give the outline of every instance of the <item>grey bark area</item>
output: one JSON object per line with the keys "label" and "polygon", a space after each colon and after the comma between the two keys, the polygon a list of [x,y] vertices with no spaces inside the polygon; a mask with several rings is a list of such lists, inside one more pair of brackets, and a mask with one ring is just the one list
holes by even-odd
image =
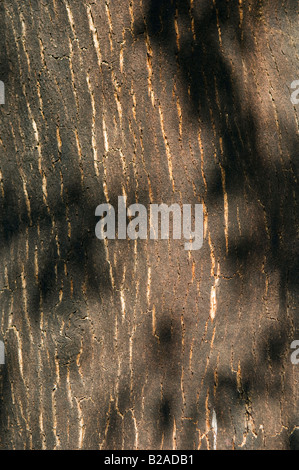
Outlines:
{"label": "grey bark area", "polygon": [[[298,78],[298,2],[294,0],[97,0],[1,1],[0,79],[5,83],[5,105],[1,105],[0,158],[0,338],[5,344],[5,366],[0,366],[0,448],[6,449],[298,449],[298,366],[291,364],[291,343],[299,338],[298,294],[298,105],[291,103],[291,83]],[[199,251],[184,251],[184,240],[98,240],[95,235],[95,208],[105,201],[117,206],[117,196],[127,195],[127,203],[204,204],[204,245]]]}

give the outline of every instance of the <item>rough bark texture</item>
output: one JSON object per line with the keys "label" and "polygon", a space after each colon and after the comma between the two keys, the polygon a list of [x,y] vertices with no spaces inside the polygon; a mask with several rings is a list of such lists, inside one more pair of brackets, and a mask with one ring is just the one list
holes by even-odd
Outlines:
{"label": "rough bark texture", "polygon": [[[0,327],[6,350],[6,366],[0,366],[0,447],[7,449],[281,449],[298,448],[298,370],[290,361],[290,343],[298,337],[298,208],[298,106],[291,104],[291,82],[298,78],[298,4],[297,0],[96,0],[90,3],[85,0],[1,0],[1,79],[6,85],[6,104],[1,106],[0,165],[1,234]],[[205,204],[204,245],[200,251],[186,252],[182,241],[98,241],[94,235],[96,205],[108,201],[116,206],[118,195],[127,195],[128,203]]]}

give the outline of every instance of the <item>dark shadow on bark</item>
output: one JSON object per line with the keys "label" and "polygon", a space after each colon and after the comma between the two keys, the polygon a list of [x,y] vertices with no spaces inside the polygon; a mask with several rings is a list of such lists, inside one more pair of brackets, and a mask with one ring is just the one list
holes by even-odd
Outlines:
{"label": "dark shadow on bark", "polygon": [[[244,189],[257,195],[265,209],[270,236],[268,241],[265,228],[261,225],[259,238],[242,237],[230,242],[228,263],[244,275],[254,260],[251,255],[269,254],[268,270],[278,269],[280,274],[282,309],[286,303],[285,294],[287,286],[292,287],[298,265],[293,249],[296,239],[295,223],[296,213],[293,207],[293,193],[298,193],[292,174],[285,174],[278,184],[277,174],[283,171],[279,164],[269,165],[260,153],[253,109],[244,109],[241,93],[234,81],[233,74],[221,51],[217,26],[217,13],[211,1],[200,2],[200,8],[193,11],[195,40],[191,31],[190,4],[187,0],[150,0],[146,19],[135,26],[135,38],[147,32],[151,41],[157,45],[178,70],[180,81],[185,84],[183,100],[189,104],[189,113],[196,122],[200,121],[216,128],[217,135],[223,137],[223,151],[217,146],[217,159],[226,173],[228,197],[240,195]],[[41,299],[44,307],[54,307],[53,323],[54,329],[53,341],[57,347],[63,377],[66,373],[66,366],[73,364],[80,348],[80,304],[82,285],[75,283],[83,278],[82,272],[85,268],[88,287],[87,297],[97,296],[101,299],[111,288],[108,268],[102,243],[95,240],[94,229],[96,221],[94,210],[104,199],[103,192],[97,193],[98,187],[89,192],[81,187],[79,172],[69,150],[59,156],[54,136],[48,148],[53,150],[52,182],[47,194],[48,206],[44,202],[41,182],[35,161],[29,172],[29,161],[26,170],[30,177],[28,187],[31,205],[30,218],[24,197],[19,196],[22,180],[15,170],[16,162],[7,165],[1,202],[0,223],[5,250],[8,251],[15,238],[27,230],[32,231],[37,244],[44,242],[44,248],[40,254],[38,282],[28,288],[29,294],[30,315],[34,320],[39,321]],[[284,326],[269,332],[258,349],[257,364],[247,360],[241,365],[245,372],[242,384],[237,385],[236,376],[219,376],[216,396],[212,400],[221,424],[226,424],[223,411],[229,406],[232,410],[240,402],[245,403],[249,410],[253,394],[264,394],[268,386],[262,374],[268,361],[274,369],[282,363],[282,359],[289,347],[288,330]],[[166,313],[157,326],[156,336],[148,347],[153,370],[163,370],[166,387],[161,398],[153,407],[153,422],[157,424],[156,443],[161,442],[161,435],[170,436],[177,407],[176,397],[180,379],[181,334],[179,325]],[[239,27],[239,2],[234,0],[229,2],[217,1],[218,17],[222,27],[230,30],[240,50],[244,52],[254,46],[252,36]],[[114,402],[109,410],[109,429],[106,442],[108,448],[120,448],[122,440],[122,421]],[[209,206],[217,205],[223,197],[220,168],[211,175],[206,201]],[[118,408],[122,411],[130,401],[129,383],[124,383],[119,394]],[[190,442],[198,417],[205,407],[203,403],[193,405],[189,435]],[[184,25],[184,35],[179,50],[176,44],[175,17]],[[270,393],[279,394],[281,385],[280,375],[274,370]],[[1,50],[0,80],[9,78],[7,60]],[[60,193],[59,169],[68,180],[63,189],[63,201],[57,202],[56,195]],[[72,316],[63,338],[58,335],[59,319],[68,319]],[[4,370],[2,378],[4,385],[2,399],[7,400],[8,380]],[[289,147],[291,159],[295,161],[297,143],[294,138]],[[19,268],[18,259],[10,274],[10,281],[14,284]],[[252,19],[259,20],[259,6],[263,5],[262,0],[257,0]],[[148,190],[140,194],[140,203],[148,205]],[[65,302],[59,307],[59,295],[62,279]],[[214,376],[210,375],[206,381],[211,391],[214,386]],[[297,435],[293,433],[290,442],[292,448],[297,447]],[[116,207],[118,193],[111,195],[111,203]],[[220,251],[225,254],[225,242],[222,237],[220,244]],[[8,353],[11,361],[18,356],[16,350]],[[4,423],[3,406],[1,402],[0,419]],[[136,202],[132,190],[128,203]],[[278,190],[287,191],[282,201]],[[297,2],[289,0],[288,6],[295,7]],[[281,243],[281,232],[284,231],[285,241]],[[72,220],[70,233],[67,220]],[[219,93],[219,105],[214,97]],[[280,2],[274,2],[278,10]],[[261,377],[256,380],[259,369]],[[53,230],[53,219],[57,226]]]}
{"label": "dark shadow on bark", "polygon": [[[233,272],[239,272],[244,276],[256,266],[256,260],[266,255],[267,260],[265,270],[269,272],[278,271],[280,279],[280,309],[279,318],[281,325],[266,333],[268,335],[260,346],[256,365],[246,360],[242,366],[246,377],[238,394],[235,378],[223,377],[219,380],[217,396],[222,397],[216,407],[219,416],[226,407],[234,408],[234,401],[243,400],[249,408],[252,393],[260,395],[268,392],[275,396],[281,392],[280,373],[283,358],[287,353],[291,339],[291,324],[285,316],[287,305],[286,295],[287,289],[298,289],[294,286],[298,267],[298,251],[294,246],[298,241],[296,229],[298,210],[296,204],[299,194],[296,179],[296,169],[298,141],[295,137],[288,143],[286,150],[291,162],[288,173],[281,162],[268,160],[262,155],[258,139],[256,117],[252,107],[244,108],[241,91],[235,81],[232,69],[223,54],[219,41],[218,20],[222,31],[227,30],[240,53],[244,54],[255,48],[252,34],[240,27],[239,1],[235,0],[230,2],[216,1],[214,7],[212,2],[198,2],[193,9],[187,0],[150,0],[147,5],[147,15],[135,23],[135,41],[142,35],[148,35],[152,46],[160,50],[176,72],[179,82],[185,84],[181,102],[188,103],[190,117],[196,122],[207,124],[211,128],[215,128],[218,137],[222,137],[223,148],[217,145],[217,163],[225,170],[228,199],[241,196],[245,192],[259,201],[266,215],[267,228],[258,220],[254,237],[244,236],[229,240],[229,256],[225,255],[225,238],[217,239],[224,257]],[[209,210],[223,199],[223,192],[220,168],[217,167],[208,182],[208,188],[205,200]],[[165,417],[165,412],[174,413],[168,397],[160,406],[162,429],[172,427],[173,416]],[[260,21],[260,10],[266,2],[256,0],[256,8],[251,11],[252,23]],[[273,374],[271,393],[260,371],[266,371],[269,364]],[[281,17],[285,16],[286,8],[279,2],[271,2]],[[297,1],[290,1],[286,6],[291,15],[296,13]],[[180,43],[178,48],[175,19],[179,21]],[[172,344],[167,341],[167,350],[171,357]],[[171,336],[167,334],[163,336],[166,340]],[[248,220],[248,228],[253,220]],[[211,390],[213,381],[211,376]],[[191,16],[193,20],[193,33]]]}

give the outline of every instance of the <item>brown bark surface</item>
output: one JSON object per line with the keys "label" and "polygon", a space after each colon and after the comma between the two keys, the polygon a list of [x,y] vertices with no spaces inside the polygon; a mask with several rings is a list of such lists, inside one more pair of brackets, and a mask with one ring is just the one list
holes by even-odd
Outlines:
{"label": "brown bark surface", "polygon": [[[0,367],[0,448],[11,449],[298,449],[298,369],[290,360],[290,343],[298,337],[298,105],[291,104],[291,83],[298,78],[298,2],[294,0],[54,0],[2,0],[0,8],[0,79],[5,83],[6,103],[0,106],[1,125],[0,136],[0,338],[5,342],[6,364]],[[184,241],[119,240],[100,242],[95,236],[95,208],[105,201],[117,206],[117,196],[126,195],[129,203],[204,204],[204,246],[198,251],[184,251]]]}

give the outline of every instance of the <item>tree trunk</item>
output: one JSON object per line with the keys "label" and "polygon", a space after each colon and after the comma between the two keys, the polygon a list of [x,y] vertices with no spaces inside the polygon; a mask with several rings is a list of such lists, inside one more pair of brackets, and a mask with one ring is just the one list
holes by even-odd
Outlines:
{"label": "tree trunk", "polygon": [[[298,366],[291,363],[291,342],[299,338],[298,299],[298,105],[291,102],[292,82],[298,78],[298,4],[297,0],[123,0],[119,1],[53,0],[1,1],[1,52],[0,79],[5,83],[5,104],[1,106],[0,164],[1,232],[0,338],[5,343],[5,365],[0,366],[0,448],[11,449],[298,449]],[[95,235],[95,208],[106,201],[116,207],[118,196],[127,196],[127,204],[204,204],[204,245],[199,251],[184,251],[184,240],[98,240]]]}

